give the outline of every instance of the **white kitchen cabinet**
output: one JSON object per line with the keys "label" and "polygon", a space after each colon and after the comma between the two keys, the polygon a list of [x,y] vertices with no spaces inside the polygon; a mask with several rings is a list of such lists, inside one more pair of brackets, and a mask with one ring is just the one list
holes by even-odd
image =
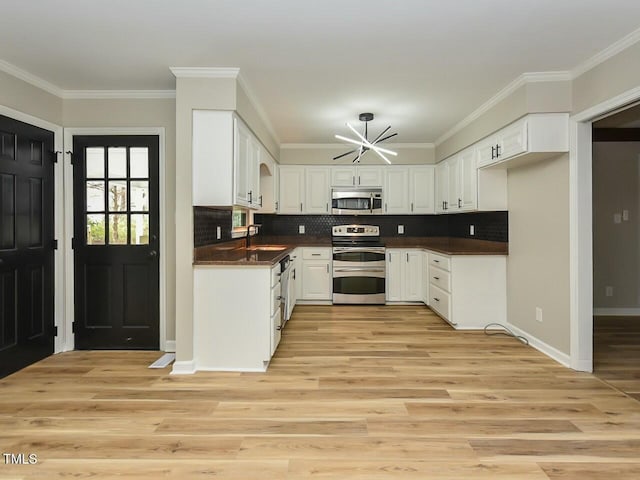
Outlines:
{"label": "white kitchen cabinet", "polygon": [[305,172],[304,213],[313,214],[326,214],[330,213],[331,195],[329,183],[330,179],[330,171],[328,167],[306,167]]}
{"label": "white kitchen cabinet", "polygon": [[569,150],[568,119],[568,113],[534,113],[525,116],[479,142],[478,147],[477,164],[478,168],[486,167],[511,168],[531,162],[540,160]]}
{"label": "white kitchen cabinet", "polygon": [[407,213],[418,214],[431,214],[435,213],[435,166],[421,166],[419,167],[409,167],[409,197],[410,207]]}
{"label": "white kitchen cabinet", "polygon": [[193,163],[193,205],[212,206],[228,206],[237,205],[256,209],[259,208],[259,168],[261,144],[242,120],[231,111],[195,110],[192,115],[193,125],[192,153]]}
{"label": "white kitchen cabinet", "polygon": [[279,196],[278,213],[287,214],[299,214],[304,212],[304,203],[305,171],[305,167],[299,166],[279,166]]}
{"label": "white kitchen cabinet", "polygon": [[344,187],[356,186],[357,187],[383,187],[383,172],[382,167],[368,166],[341,166],[331,168],[331,186]]}
{"label": "white kitchen cabinet", "polygon": [[490,322],[506,323],[506,256],[488,255],[454,255],[450,256],[428,251],[429,299],[428,306],[457,329],[481,329]]}
{"label": "white kitchen cabinet", "polygon": [[405,166],[392,166],[386,168],[385,175],[384,200],[384,214],[404,214],[409,213],[409,169]]}
{"label": "white kitchen cabinet", "polygon": [[332,257],[331,248],[321,247],[302,247],[302,285],[301,300],[308,300],[328,301],[332,299]]}
{"label": "white kitchen cabinet", "polygon": [[277,164],[273,158],[265,148],[261,146],[260,154],[259,175],[259,186],[260,195],[258,201],[260,206],[259,213],[276,213],[278,209],[278,168]]}
{"label": "white kitchen cabinet", "polygon": [[290,255],[290,278],[289,276],[290,288],[289,293],[293,295],[290,305],[291,305],[291,312],[302,295],[301,291],[302,289],[302,248],[296,248]]}
{"label": "white kitchen cabinet", "polygon": [[[249,268],[232,266],[196,266],[193,271],[194,291],[194,355],[195,369],[199,371],[265,371],[280,339],[281,310],[280,299],[281,289],[280,278],[277,274],[280,267],[276,266],[258,266]],[[250,301],[246,300],[250,291]]]}
{"label": "white kitchen cabinet", "polygon": [[436,165],[435,174],[435,196],[436,200],[435,209],[436,213],[447,213],[447,208],[449,200],[449,164],[445,159]]}
{"label": "white kitchen cabinet", "polygon": [[421,302],[424,300],[423,277],[423,261],[424,255],[422,250],[418,249],[396,249],[390,248],[386,250],[387,257],[386,266],[387,271],[386,284],[386,298],[387,302]]}

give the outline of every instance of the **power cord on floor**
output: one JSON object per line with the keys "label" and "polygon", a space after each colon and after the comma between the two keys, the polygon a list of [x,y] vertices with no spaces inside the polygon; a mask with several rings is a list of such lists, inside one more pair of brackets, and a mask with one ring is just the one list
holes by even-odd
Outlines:
{"label": "power cord on floor", "polygon": [[[509,336],[515,338],[524,344],[529,345],[528,339],[522,336],[516,334],[505,326],[499,323],[488,323],[484,328],[484,333],[489,336],[500,335],[504,335]],[[498,327],[503,330],[490,329],[491,326]],[[494,333],[488,333],[492,331]]]}

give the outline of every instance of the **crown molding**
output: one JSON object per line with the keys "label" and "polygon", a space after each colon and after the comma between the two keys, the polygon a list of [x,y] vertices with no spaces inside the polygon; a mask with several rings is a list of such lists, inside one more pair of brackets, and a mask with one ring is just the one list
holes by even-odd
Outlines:
{"label": "crown molding", "polygon": [[3,60],[0,60],[0,70],[6,73],[24,81],[53,95],[62,98],[63,93],[63,89],[47,81],[12,64]]}
{"label": "crown molding", "polygon": [[62,99],[176,99],[176,90],[64,90],[62,93]]}
{"label": "crown molding", "polygon": [[237,78],[241,69],[234,67],[170,67],[171,72],[178,78]]}
{"label": "crown molding", "polygon": [[640,27],[619,40],[610,45],[573,69],[571,72],[572,78],[576,78],[580,76],[619,53],[632,46],[640,41]]}
{"label": "crown molding", "polygon": [[255,109],[270,134],[274,140],[276,144],[280,144],[280,140],[271,121],[258,98],[255,94],[252,88],[243,75],[241,75],[238,68],[237,79],[238,83]]}
{"label": "crown molding", "polygon": [[[288,150],[289,149],[299,149],[303,150],[310,149],[343,149],[349,146],[349,144],[343,143],[284,143],[280,145],[280,149]],[[397,149],[435,149],[435,144],[431,143],[386,143],[383,145]]]}
{"label": "crown molding", "polygon": [[510,95],[520,88],[529,83],[555,82],[564,81],[570,81],[572,78],[571,72],[565,71],[558,71],[556,72],[531,72],[523,73],[474,111],[453,127],[438,138],[435,142],[435,146],[438,146],[470,124]]}

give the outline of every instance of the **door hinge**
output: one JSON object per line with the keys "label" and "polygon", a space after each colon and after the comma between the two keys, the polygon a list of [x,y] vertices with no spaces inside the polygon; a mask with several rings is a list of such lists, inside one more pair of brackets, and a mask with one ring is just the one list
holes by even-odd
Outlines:
{"label": "door hinge", "polygon": [[58,335],[58,327],[56,326],[54,326],[54,337],[57,337]]}
{"label": "door hinge", "polygon": [[75,249],[76,247],[76,241],[74,237],[73,239],[72,237],[71,242],[72,249]]}
{"label": "door hinge", "polygon": [[74,165],[74,159],[73,152],[69,150],[69,151],[64,152],[69,155],[70,159],[71,166],[72,165]]}
{"label": "door hinge", "polygon": [[61,152],[63,151],[53,151],[52,154],[52,161],[53,163],[57,163],[58,161],[58,155],[63,153]]}
{"label": "door hinge", "polygon": [[75,328],[75,322],[72,322],[71,328],[72,326],[71,331],[72,333],[76,333]]}
{"label": "door hinge", "polygon": [[58,248],[58,240],[56,239],[55,238],[52,242],[52,248],[55,250],[59,249]]}

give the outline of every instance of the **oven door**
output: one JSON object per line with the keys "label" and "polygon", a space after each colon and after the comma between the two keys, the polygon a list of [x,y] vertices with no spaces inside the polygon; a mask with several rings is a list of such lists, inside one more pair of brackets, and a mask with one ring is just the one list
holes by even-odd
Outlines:
{"label": "oven door", "polygon": [[381,267],[368,264],[352,264],[349,266],[337,266],[334,262],[333,275],[333,304],[385,304],[385,292],[386,272],[384,264]]}
{"label": "oven door", "polygon": [[333,254],[333,264],[334,268],[338,268],[364,264],[371,267],[385,267],[385,247],[346,247],[334,246],[332,250]]}

